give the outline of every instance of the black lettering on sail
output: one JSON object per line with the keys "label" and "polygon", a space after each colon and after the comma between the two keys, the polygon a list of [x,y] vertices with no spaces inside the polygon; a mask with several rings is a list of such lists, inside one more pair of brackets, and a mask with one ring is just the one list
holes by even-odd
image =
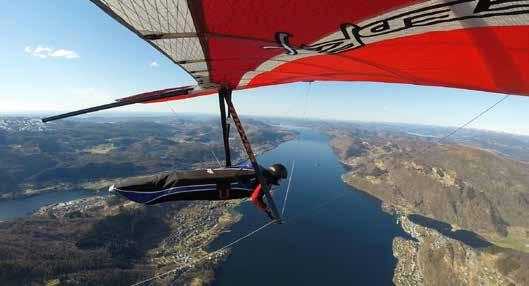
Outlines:
{"label": "black lettering on sail", "polygon": [[[511,0],[501,1],[495,0],[497,1],[485,0],[479,0],[474,10],[475,15],[476,14],[484,12],[497,12],[493,14],[500,15],[506,15],[510,12],[512,15],[519,14],[524,14],[528,12],[527,9],[529,8],[529,1]],[[520,10],[524,7],[526,10]]]}
{"label": "black lettering on sail", "polygon": [[375,22],[369,31],[370,30],[371,33],[376,34],[389,30],[390,28],[389,22],[386,20],[381,20],[383,21]]}
{"label": "black lettering on sail", "polygon": [[413,15],[409,17],[404,18],[403,21],[405,27],[408,28],[420,26],[432,25],[449,19],[451,15],[451,9],[443,9],[441,10],[435,10],[431,12],[427,13]]}
{"label": "black lettering on sail", "polygon": [[366,25],[360,28],[358,32],[359,37],[371,37],[391,33],[405,28],[401,19],[385,19],[384,20],[380,20]]}
{"label": "black lettering on sail", "polygon": [[343,38],[339,39],[322,42],[311,45],[301,45],[300,49],[314,51],[319,53],[323,53],[332,54],[339,53],[344,51],[358,48],[364,45],[360,40],[357,33],[358,31],[358,26],[348,23],[340,25],[340,28],[343,34]]}
{"label": "black lettering on sail", "polygon": [[290,45],[289,38],[292,36],[288,33],[283,32],[279,32],[275,34],[276,40],[286,51],[286,54],[289,55],[296,55],[297,53],[297,51]]}
{"label": "black lettering on sail", "polygon": [[[491,4],[491,1],[489,0],[478,0],[478,2],[475,7],[474,12],[476,14],[481,12],[486,11],[488,10]],[[506,1],[501,1],[504,2]]]}
{"label": "black lettering on sail", "polygon": [[[279,48],[284,49],[287,55],[297,55],[299,50],[312,51],[318,53],[334,54],[362,47],[365,45],[361,38],[367,38],[380,36],[418,27],[433,26],[444,23],[457,22],[479,18],[483,19],[493,17],[513,17],[516,15],[529,14],[529,0],[456,0],[449,2],[442,2],[428,6],[392,15],[388,15],[385,19],[379,20],[360,26],[348,23],[342,24],[340,29],[344,37],[326,41],[317,42],[311,45],[303,44],[298,47],[294,47],[290,45],[289,39],[292,35],[282,32],[276,34],[276,40],[279,46],[269,47],[262,47],[266,49]],[[485,21],[482,21],[483,25],[487,25]],[[457,23],[454,27],[460,27]],[[411,35],[415,32],[409,32]]]}

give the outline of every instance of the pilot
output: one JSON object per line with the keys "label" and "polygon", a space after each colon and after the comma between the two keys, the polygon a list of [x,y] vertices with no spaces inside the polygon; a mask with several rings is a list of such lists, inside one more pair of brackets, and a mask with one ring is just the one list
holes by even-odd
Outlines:
{"label": "pilot", "polygon": [[[206,169],[166,172],[149,176],[130,179],[110,187],[109,191],[118,193],[128,199],[136,202],[150,205],[169,201],[190,200],[227,200],[245,198],[250,197],[257,207],[265,212],[272,218],[272,215],[269,208],[263,199],[264,193],[257,179],[257,175],[250,163],[244,163],[235,166],[212,169]],[[279,185],[282,179],[287,178],[288,172],[283,164],[274,164],[266,168],[260,168],[268,185]]]}

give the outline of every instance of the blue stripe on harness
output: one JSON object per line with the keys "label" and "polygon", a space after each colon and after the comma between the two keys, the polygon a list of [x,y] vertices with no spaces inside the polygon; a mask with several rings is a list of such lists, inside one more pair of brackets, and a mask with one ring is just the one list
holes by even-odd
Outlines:
{"label": "blue stripe on harness", "polygon": [[251,162],[252,161],[244,161],[230,167],[231,168],[244,169],[253,170],[253,166]]}
{"label": "blue stripe on harness", "polygon": [[[154,192],[145,192],[131,191],[119,189],[114,186],[109,187],[109,191],[115,191],[121,195],[132,201],[139,203],[148,203],[155,200],[172,194],[193,192],[208,191],[213,191],[217,189],[216,184],[203,184],[201,185],[196,185],[180,186],[158,191]],[[251,191],[253,190],[252,186],[252,182],[246,184],[240,183],[231,183],[231,188],[235,189]]]}

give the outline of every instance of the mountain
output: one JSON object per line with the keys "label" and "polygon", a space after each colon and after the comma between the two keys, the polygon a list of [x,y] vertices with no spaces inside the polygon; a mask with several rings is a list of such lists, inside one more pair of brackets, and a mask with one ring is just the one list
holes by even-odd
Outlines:
{"label": "mountain", "polygon": [[443,138],[454,131],[456,127],[447,127],[414,124],[392,123],[362,122],[326,121],[328,122],[310,122],[310,126],[326,129],[331,128],[347,130],[355,129],[378,133],[389,132],[394,134],[409,135],[408,138],[416,138],[429,143],[437,143],[442,137],[444,143],[452,143],[474,147],[495,152],[505,157],[519,161],[529,162],[529,136],[469,128],[461,129],[447,138]]}
{"label": "mountain", "polygon": [[125,201],[116,196],[111,197],[93,197],[49,206],[39,210],[32,216],[12,221],[0,223],[0,237],[2,241],[0,248],[0,277],[3,285],[128,285],[170,270],[175,271],[163,277],[162,281],[178,285],[194,281],[208,283],[213,277],[213,269],[227,256],[227,251],[217,253],[206,260],[201,260],[207,253],[202,249],[222,231],[238,219],[237,215],[232,215],[228,210],[238,202],[178,202],[147,207]]}
{"label": "mountain", "polygon": [[529,165],[523,162],[511,160],[489,151],[456,144],[434,144],[417,137],[395,132],[368,132],[361,130],[353,130],[346,133],[336,130],[331,143],[343,163],[349,168],[349,172],[343,176],[344,181],[357,188],[373,195],[385,202],[422,215],[448,222],[455,227],[471,230],[493,240],[502,240],[506,238],[525,239],[529,230],[529,214],[525,211],[529,206]]}
{"label": "mountain", "polygon": [[495,246],[482,249],[473,248],[455,239],[450,238],[430,228],[424,227],[413,222],[404,214],[399,217],[399,222],[403,229],[415,239],[411,240],[398,237],[393,240],[393,252],[398,261],[393,279],[395,285],[491,285],[529,285],[529,254],[510,249],[503,248]]}
{"label": "mountain", "polygon": [[[224,153],[218,119],[206,118],[196,119],[168,117],[125,120],[121,118],[99,118],[75,120],[67,120],[44,124],[34,118],[26,117],[0,117],[0,157],[3,161],[0,167],[0,199],[6,199],[33,195],[41,192],[72,189],[98,189],[109,185],[109,180],[176,169],[183,169],[205,165],[218,166],[215,156],[222,159]],[[246,127],[248,135],[261,151],[274,146],[292,137],[292,133],[270,125],[250,120]],[[244,150],[237,136],[231,136],[234,161],[244,159]]]}
{"label": "mountain", "polygon": [[[198,285],[209,284],[213,278],[213,270],[226,258],[229,249],[209,254],[205,249],[206,245],[240,218],[232,209],[242,200],[226,201],[177,202],[152,206],[145,206],[126,201],[117,196],[97,196],[48,206],[40,209],[33,215],[11,221],[0,222],[0,279],[3,285],[128,285],[164,273],[155,283],[163,285]],[[3,118],[0,133],[0,155],[6,164],[0,164],[0,187],[5,199],[16,200],[27,195],[37,195],[46,191],[68,191],[74,189],[98,189],[107,187],[117,179],[173,169],[189,169],[199,167],[218,167],[215,156],[222,160],[223,149],[217,120],[170,118],[127,120],[115,118],[66,121],[44,125],[31,118]],[[247,129],[248,136],[256,152],[263,152],[293,138],[295,133],[254,120],[248,120]],[[231,136],[232,158],[235,162],[247,158],[237,136]]]}
{"label": "mountain", "polygon": [[[441,144],[431,137],[412,135],[406,132],[378,128],[368,129],[355,126],[335,126],[328,125],[318,127],[332,137],[330,144],[348,171],[342,177],[346,183],[381,200],[384,209],[397,215],[404,229],[417,240],[395,238],[393,244],[394,254],[399,260],[395,273],[394,284],[400,285],[527,285],[529,268],[529,163],[511,159],[497,151],[473,147],[483,145],[492,146],[503,145],[494,143],[495,134],[490,138],[481,133],[477,138],[467,139],[473,146],[457,144],[454,140]],[[448,222],[451,229],[446,232],[437,231],[435,224],[426,226],[418,224],[407,217],[413,213],[442,222]],[[485,245],[477,246],[455,237],[463,232],[469,234],[475,233],[477,238],[485,241]],[[529,143],[516,142],[523,149]]]}

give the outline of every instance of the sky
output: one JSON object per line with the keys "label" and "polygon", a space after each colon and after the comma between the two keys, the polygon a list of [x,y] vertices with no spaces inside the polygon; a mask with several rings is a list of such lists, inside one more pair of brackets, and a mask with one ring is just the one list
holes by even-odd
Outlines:
{"label": "sky", "polygon": [[[148,44],[105,14],[88,0],[69,1],[65,0],[54,0],[46,1],[35,0],[31,1],[2,1],[0,24],[5,29],[0,48],[0,114],[48,111],[53,112],[68,111],[111,102],[115,99],[143,92],[164,88],[195,84],[193,79]],[[500,94],[446,88],[360,82],[314,82],[289,84],[243,91],[234,93],[234,102],[242,115],[298,117],[377,122],[397,122],[444,126],[460,126],[504,96]],[[529,135],[529,97],[511,96],[468,127],[474,128]],[[171,112],[171,107],[175,112],[218,113],[218,98],[210,96],[175,102],[121,107],[116,111],[127,112]]]}

